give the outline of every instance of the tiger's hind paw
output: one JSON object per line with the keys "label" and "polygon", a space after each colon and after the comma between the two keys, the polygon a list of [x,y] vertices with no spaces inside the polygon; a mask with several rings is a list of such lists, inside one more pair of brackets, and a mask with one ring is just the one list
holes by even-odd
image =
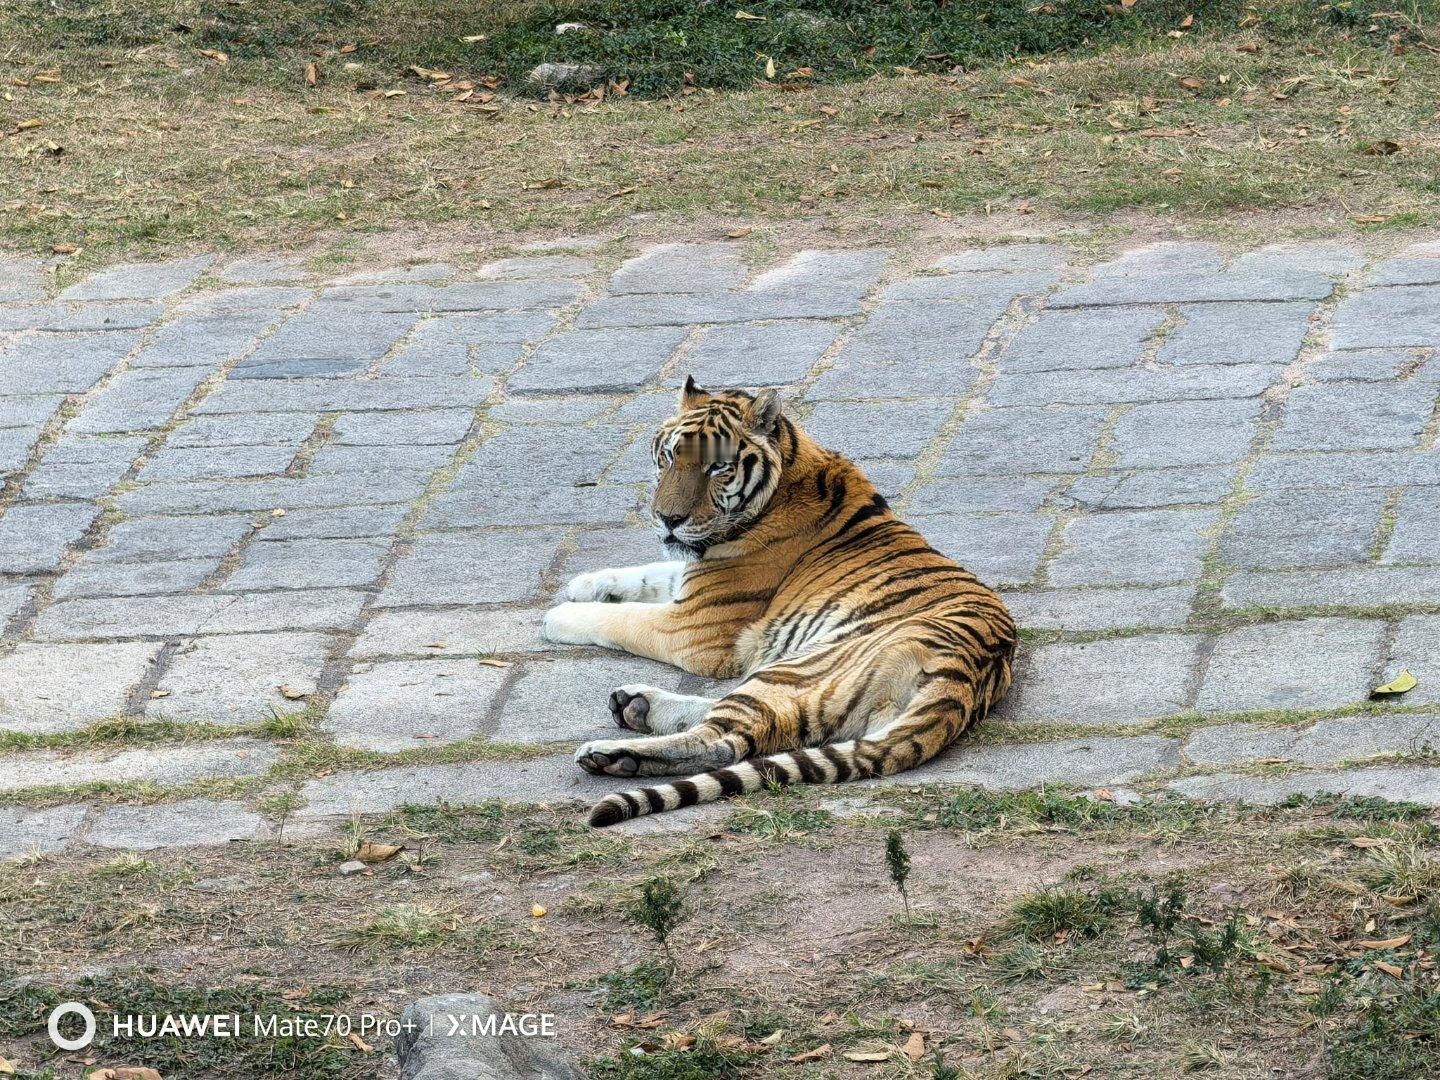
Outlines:
{"label": "tiger's hind paw", "polygon": [[601,750],[598,743],[590,743],[580,747],[576,754],[576,762],[583,770],[594,775],[606,775],[620,777],[633,777],[639,773],[639,761],[635,756],[612,744],[609,749]]}

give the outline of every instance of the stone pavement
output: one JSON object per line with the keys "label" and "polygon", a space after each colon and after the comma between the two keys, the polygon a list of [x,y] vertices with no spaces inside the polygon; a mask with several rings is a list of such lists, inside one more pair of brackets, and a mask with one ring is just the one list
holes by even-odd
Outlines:
{"label": "stone pavement", "polygon": [[[612,785],[574,770],[568,748],[608,729],[607,692],[632,680],[696,691],[706,682],[632,657],[545,645],[537,635],[546,598],[573,572],[656,557],[643,514],[650,433],[687,372],[704,384],[786,386],[791,410],[818,440],[851,454],[935,544],[1001,588],[1029,631],[1013,697],[982,738],[895,782],[944,780],[1006,788],[1045,783],[1266,801],[1297,791],[1344,790],[1440,804],[1440,771],[1433,767],[1440,703],[1440,242],[1374,262],[1338,245],[1279,246],[1236,254],[1193,243],[1149,245],[1097,263],[1059,246],[1030,243],[932,255],[876,250],[801,251],[767,267],[746,265],[739,244],[664,245],[641,251],[577,239],[470,268],[431,263],[325,281],[284,259],[193,259],[112,268],[55,293],[39,264],[0,257],[0,724],[15,748],[0,758],[0,852],[221,842],[273,829],[263,795],[299,793],[291,830],[409,802],[589,799]],[[304,773],[278,719],[303,710],[338,765]],[[88,738],[87,725],[117,716],[175,722],[174,741]],[[1405,666],[1421,683],[1399,703],[1377,711],[1367,692]]]}

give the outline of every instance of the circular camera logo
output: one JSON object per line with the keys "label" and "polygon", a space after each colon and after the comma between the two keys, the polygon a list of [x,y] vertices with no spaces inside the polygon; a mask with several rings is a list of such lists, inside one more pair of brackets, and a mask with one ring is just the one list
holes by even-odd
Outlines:
{"label": "circular camera logo", "polygon": [[[96,1020],[93,1011],[82,1003],[73,1001],[60,1004],[49,1015],[47,1027],[49,1038],[62,1051],[77,1051],[85,1048],[94,1040],[96,1033]],[[63,1036],[60,1030],[60,1022],[65,1018],[72,1015],[79,1016],[83,1021],[83,1030],[78,1038],[70,1039]]]}

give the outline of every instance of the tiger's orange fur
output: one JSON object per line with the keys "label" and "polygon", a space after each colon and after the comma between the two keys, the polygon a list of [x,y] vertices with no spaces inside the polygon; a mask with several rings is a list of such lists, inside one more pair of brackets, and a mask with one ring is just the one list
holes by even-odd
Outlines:
{"label": "tiger's orange fur", "polygon": [[1008,690],[1017,632],[1001,598],[898,519],[852,461],[819,447],[780,412],[774,392],[702,391],[687,381],[679,412],[662,426],[653,443],[659,476],[652,511],[668,550],[686,560],[579,576],[566,589],[571,599],[547,612],[544,631],[549,640],[619,649],[714,678],[744,677],[738,688],[715,701],[644,687],[620,687],[609,702],[618,723],[639,736],[587,743],[576,754],[586,771],[617,776],[695,774],[684,780],[608,795],[591,812],[596,826],[757,789],[765,783],[829,783],[896,773],[934,757],[989,712]]}

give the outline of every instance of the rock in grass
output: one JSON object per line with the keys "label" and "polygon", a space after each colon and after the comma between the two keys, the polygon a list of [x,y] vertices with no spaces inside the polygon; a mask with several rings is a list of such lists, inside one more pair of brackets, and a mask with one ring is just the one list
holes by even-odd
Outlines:
{"label": "rock in grass", "polygon": [[601,78],[601,71],[597,66],[589,64],[547,62],[538,65],[529,72],[528,79],[531,83],[539,87],[549,89],[590,87]]}
{"label": "rock in grass", "polygon": [[402,1080],[582,1080],[581,1073],[561,1057],[554,1042],[539,1035],[528,1037],[515,1031],[522,1017],[508,1015],[494,999],[482,994],[449,994],[421,998],[406,1008],[401,1019],[401,1030],[395,1042]]}

